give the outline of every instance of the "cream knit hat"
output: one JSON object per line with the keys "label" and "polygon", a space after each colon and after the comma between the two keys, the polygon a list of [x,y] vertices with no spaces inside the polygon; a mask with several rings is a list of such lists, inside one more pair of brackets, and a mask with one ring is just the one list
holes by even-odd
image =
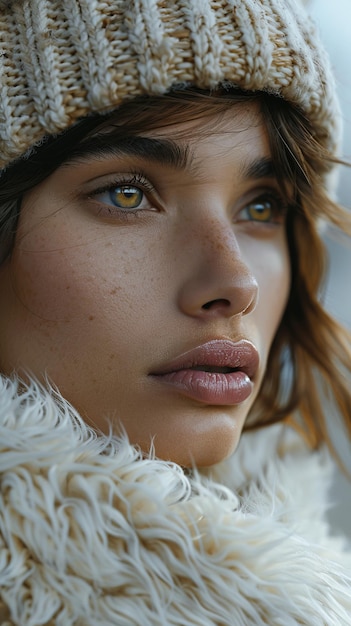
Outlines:
{"label": "cream knit hat", "polygon": [[59,133],[80,118],[94,112],[104,112],[113,109],[126,99],[142,94],[163,94],[176,85],[192,85],[202,88],[213,88],[222,84],[235,86],[249,90],[266,90],[300,106],[311,122],[320,141],[334,152],[339,139],[338,114],[334,83],[328,60],[313,27],[299,0],[0,0],[0,167],[4,167],[41,142],[44,136]]}

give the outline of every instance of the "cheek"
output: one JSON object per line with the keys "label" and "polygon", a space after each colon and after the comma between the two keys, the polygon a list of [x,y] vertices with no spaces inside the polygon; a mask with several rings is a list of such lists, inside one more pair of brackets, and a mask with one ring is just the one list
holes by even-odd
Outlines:
{"label": "cheek", "polygon": [[[0,289],[6,301],[7,318],[1,326],[5,325],[7,338],[2,334],[2,358],[4,363],[15,363],[30,369],[39,376],[44,364],[55,380],[55,375],[59,379],[63,369],[68,371],[79,361],[81,367],[88,368],[93,356],[101,363],[110,354],[118,352],[137,333],[148,333],[149,329],[143,327],[145,318],[141,314],[140,302],[150,302],[150,283],[148,279],[155,269],[148,266],[147,260],[151,256],[139,240],[123,237],[117,243],[115,235],[106,237],[92,230],[82,238],[78,229],[60,227],[49,219],[18,242],[7,270],[6,288]],[[145,319],[153,319],[151,312]]]}
{"label": "cheek", "polygon": [[59,252],[39,252],[35,253],[19,250],[14,256],[11,270],[12,284],[20,305],[26,310],[29,315],[47,322],[62,322],[70,320],[77,315],[76,306],[77,297],[81,297],[80,289],[77,293],[77,287],[79,280],[76,269],[63,251]]}
{"label": "cheek", "polygon": [[283,239],[280,245],[267,251],[261,256],[260,261],[256,263],[255,274],[259,287],[259,294],[258,303],[254,314],[262,341],[268,351],[276,332],[283,314],[285,310],[290,290],[290,263],[287,245]]}
{"label": "cheek", "polygon": [[[109,314],[117,301],[120,308],[125,305],[130,307],[132,302],[131,295],[145,284],[145,263],[137,256],[146,256],[141,252],[137,253],[138,247],[129,239],[128,246],[115,244],[112,237],[102,238],[100,234],[91,232],[88,237],[75,237],[71,230],[62,229],[54,234],[48,232],[46,237],[41,237],[39,233],[26,238],[14,254],[12,261],[12,281],[15,293],[25,309],[33,315],[47,322],[75,322],[92,315]],[[139,266],[141,271],[132,271]],[[50,245],[44,245],[48,240]]]}
{"label": "cheek", "polygon": [[[64,361],[66,370],[70,361],[92,362],[92,356],[102,362],[106,354],[117,354],[133,352],[135,344],[140,347],[153,335],[155,322],[160,329],[160,300],[164,301],[166,291],[170,289],[165,256],[166,250],[155,237],[144,233],[145,228],[129,228],[97,227],[80,223],[62,212],[58,212],[56,218],[48,218],[31,230],[27,228],[27,235],[20,240],[12,258],[11,272],[12,297],[8,299],[12,333],[12,341],[8,341],[10,353],[15,354],[15,342],[17,359],[23,362],[27,360],[34,369],[34,351],[36,370],[45,362],[55,376]],[[22,329],[17,334],[16,328]]]}

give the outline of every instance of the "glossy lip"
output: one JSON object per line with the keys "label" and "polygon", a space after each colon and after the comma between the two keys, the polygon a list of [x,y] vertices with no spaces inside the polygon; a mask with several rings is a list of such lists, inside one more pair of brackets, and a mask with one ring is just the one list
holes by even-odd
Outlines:
{"label": "glossy lip", "polygon": [[233,405],[242,403],[251,395],[253,388],[253,381],[259,365],[259,357],[258,352],[254,345],[248,340],[241,340],[237,342],[216,339],[212,340],[184,353],[160,369],[150,375],[184,395],[205,404],[216,405]]}

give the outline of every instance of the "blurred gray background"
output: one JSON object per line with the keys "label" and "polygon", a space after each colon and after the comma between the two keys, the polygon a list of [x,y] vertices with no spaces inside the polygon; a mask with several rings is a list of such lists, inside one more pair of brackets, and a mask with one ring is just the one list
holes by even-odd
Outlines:
{"label": "blurred gray background", "polygon": [[[306,4],[319,29],[320,34],[329,53],[337,80],[337,89],[341,102],[344,126],[343,155],[345,159],[351,162],[351,73],[350,69],[351,61],[351,0],[308,0]],[[330,257],[330,266],[327,285],[326,302],[328,308],[338,320],[351,330],[351,240],[331,232],[325,234]],[[332,488],[331,497],[336,505],[330,514],[333,528],[336,533],[342,532],[348,536],[351,544],[351,480],[348,480],[338,471]],[[330,428],[336,442],[337,447],[342,453],[345,464],[351,473],[351,445],[338,425],[338,421],[336,415],[331,415]],[[340,202],[351,211],[351,168],[341,167],[337,195]]]}

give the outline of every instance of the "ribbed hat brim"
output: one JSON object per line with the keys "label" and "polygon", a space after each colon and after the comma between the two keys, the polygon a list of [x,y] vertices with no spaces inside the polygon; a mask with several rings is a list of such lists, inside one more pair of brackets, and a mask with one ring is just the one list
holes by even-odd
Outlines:
{"label": "ribbed hat brim", "polygon": [[163,94],[179,83],[209,89],[225,84],[251,90],[264,90],[280,96],[300,107],[311,121],[316,134],[323,145],[334,151],[339,139],[339,118],[333,78],[329,62],[312,25],[299,2],[292,0],[172,0],[160,2],[155,0],[15,0],[2,3],[0,10],[0,164],[1,168],[22,155],[45,136],[59,133],[80,118],[94,112],[104,112],[115,108],[127,99],[143,94]]}

